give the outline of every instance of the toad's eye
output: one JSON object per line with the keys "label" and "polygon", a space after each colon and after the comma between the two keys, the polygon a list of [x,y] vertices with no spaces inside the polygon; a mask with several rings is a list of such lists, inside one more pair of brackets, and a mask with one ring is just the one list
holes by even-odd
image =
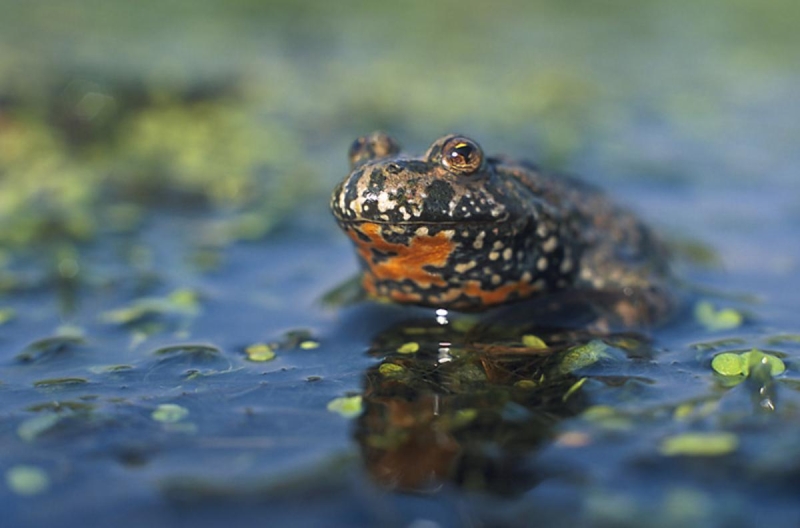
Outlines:
{"label": "toad's eye", "polygon": [[366,136],[363,136],[354,141],[349,150],[348,155],[352,169],[366,162],[387,157],[396,156],[400,151],[400,147],[398,143],[384,132],[374,132]]}
{"label": "toad's eye", "polygon": [[471,140],[463,137],[455,137],[448,140],[442,148],[442,164],[451,172],[465,175],[473,173],[479,169],[483,162],[483,154],[479,146]]}

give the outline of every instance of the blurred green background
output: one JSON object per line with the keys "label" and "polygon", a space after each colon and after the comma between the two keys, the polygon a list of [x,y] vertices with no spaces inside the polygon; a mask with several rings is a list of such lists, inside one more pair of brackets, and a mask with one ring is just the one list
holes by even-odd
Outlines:
{"label": "blurred green background", "polygon": [[715,0],[699,2],[548,1],[464,2],[275,1],[67,2],[3,2],[0,36],[0,243],[15,245],[54,236],[91,238],[100,218],[125,224],[137,210],[115,206],[169,202],[170,198],[198,200],[229,212],[250,213],[234,231],[260,237],[299,201],[315,197],[314,205],[345,172],[344,152],[352,138],[376,128],[385,128],[416,149],[449,130],[473,134],[490,151],[533,157],[552,166],[586,171],[589,178],[634,178],[643,181],[752,183],[766,179],[787,182],[797,161],[798,109],[793,105],[798,75],[797,3],[789,1]]}

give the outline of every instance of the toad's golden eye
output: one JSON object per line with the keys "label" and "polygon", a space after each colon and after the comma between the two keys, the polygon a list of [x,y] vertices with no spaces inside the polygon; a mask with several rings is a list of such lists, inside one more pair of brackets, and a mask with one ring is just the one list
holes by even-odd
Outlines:
{"label": "toad's golden eye", "polygon": [[465,175],[473,173],[479,169],[483,162],[483,154],[479,146],[471,140],[463,137],[455,137],[448,140],[442,148],[442,164],[451,172]]}

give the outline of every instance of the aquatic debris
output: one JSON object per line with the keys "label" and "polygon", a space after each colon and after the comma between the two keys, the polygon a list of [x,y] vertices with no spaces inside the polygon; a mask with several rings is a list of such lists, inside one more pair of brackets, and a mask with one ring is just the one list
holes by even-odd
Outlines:
{"label": "aquatic debris", "polygon": [[179,405],[168,403],[166,404],[160,404],[151,414],[151,418],[156,421],[164,423],[174,423],[179,422],[186,418],[189,414],[189,410]]}
{"label": "aquatic debris", "polygon": [[270,345],[262,343],[258,343],[247,347],[245,351],[248,360],[255,362],[264,362],[269,361],[275,358],[276,354]]}
{"label": "aquatic debris", "polygon": [[63,355],[72,351],[77,347],[87,344],[82,330],[70,327],[65,327],[57,331],[56,335],[40,339],[33,342],[26,346],[20,353],[16,355],[15,360],[22,362],[40,362],[53,359],[58,356]]}
{"label": "aquatic debris", "polygon": [[759,364],[768,364],[770,368],[770,376],[776,376],[784,372],[786,369],[785,365],[781,359],[775,356],[754,348],[749,351],[741,353],[728,352],[719,354],[714,357],[711,364],[712,369],[716,372],[724,376],[737,376],[741,375],[748,376],[752,368]]}
{"label": "aquatic debris", "polygon": [[216,346],[205,344],[180,344],[162,347],[155,350],[153,354],[157,356],[176,356],[180,355],[189,357],[201,361],[205,361],[215,359],[222,356],[222,351]]}
{"label": "aquatic debris", "polygon": [[37,466],[29,465],[15,465],[7,470],[5,476],[6,483],[9,489],[18,495],[25,496],[33,496],[45,492],[50,486],[50,478],[46,471]]}
{"label": "aquatic debris", "polygon": [[716,309],[710,301],[700,301],[695,307],[694,315],[696,320],[709,331],[718,331],[735,329],[742,325],[744,321],[743,315],[737,310],[730,308]]}
{"label": "aquatic debris", "polygon": [[78,377],[64,377],[62,378],[52,378],[40,380],[33,383],[33,386],[38,388],[59,387],[78,385],[88,383],[89,379]]}
{"label": "aquatic debris", "polygon": [[158,378],[166,380],[173,380],[182,379],[188,381],[220,374],[235,372],[231,359],[226,356],[221,349],[213,345],[201,343],[197,344],[186,343],[166,346],[157,349],[151,353],[157,357],[156,364],[148,370],[144,380],[148,381]]}
{"label": "aquatic debris", "polygon": [[361,414],[363,410],[363,403],[361,395],[353,395],[355,396],[339,397],[332,400],[327,404],[327,409],[328,411],[337,413],[346,418],[353,418]]}
{"label": "aquatic debris", "polygon": [[307,341],[303,341],[299,344],[299,348],[303,349],[304,350],[310,350],[318,348],[320,346],[319,342],[318,342],[311,340],[305,340]]}
{"label": "aquatic debris", "polygon": [[420,346],[418,342],[409,342],[404,344],[397,348],[397,352],[401,354],[413,354],[419,351]]}
{"label": "aquatic debris", "polygon": [[663,440],[660,446],[659,451],[666,456],[720,456],[729,454],[733,452],[738,448],[739,440],[735,434],[724,432],[692,432],[669,437]]}
{"label": "aquatic debris", "polygon": [[35,412],[49,411],[56,412],[66,411],[81,412],[87,412],[95,409],[96,405],[82,401],[72,401],[66,400],[64,401],[50,401],[34,404],[26,407],[26,411]]}
{"label": "aquatic debris", "polygon": [[100,365],[89,367],[89,371],[94,374],[98,374],[115,373],[133,370],[135,366],[124,364],[117,365]]}

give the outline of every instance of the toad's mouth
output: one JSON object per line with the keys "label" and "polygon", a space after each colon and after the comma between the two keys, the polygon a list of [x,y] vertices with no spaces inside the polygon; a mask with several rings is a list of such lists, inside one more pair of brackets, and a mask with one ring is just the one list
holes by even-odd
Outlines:
{"label": "toad's mouth", "polygon": [[342,218],[338,215],[334,215],[339,224],[345,227],[357,226],[367,224],[376,224],[382,226],[415,227],[437,227],[454,228],[468,226],[477,226],[504,225],[513,223],[513,220],[508,213],[504,213],[503,215],[489,219],[482,219],[478,220],[472,219],[446,220],[439,221],[435,220],[425,220],[419,219],[398,221],[394,220],[371,219],[363,218]]}

